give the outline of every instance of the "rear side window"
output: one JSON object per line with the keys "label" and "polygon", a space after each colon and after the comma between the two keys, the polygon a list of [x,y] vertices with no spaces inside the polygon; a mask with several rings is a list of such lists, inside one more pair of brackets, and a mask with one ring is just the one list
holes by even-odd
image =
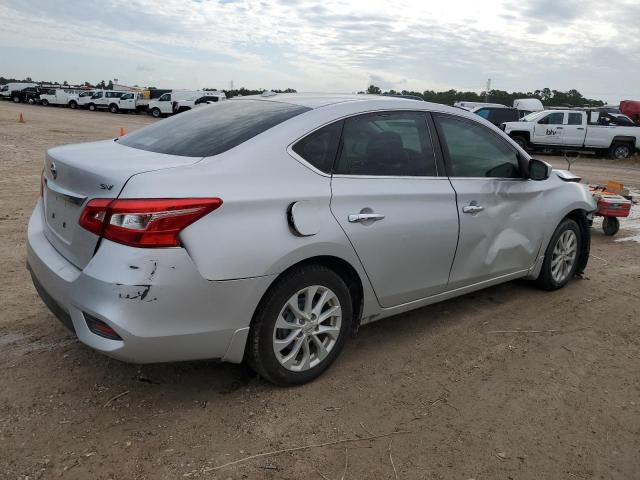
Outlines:
{"label": "rear side window", "polygon": [[436,117],[448,156],[449,173],[451,177],[481,177],[504,178],[522,178],[517,153],[514,149],[487,128],[477,123],[443,115],[437,115]]}
{"label": "rear side window", "polygon": [[582,125],[582,113],[569,113],[568,116],[568,125]]}
{"label": "rear side window", "polygon": [[126,146],[152,152],[182,156],[197,157],[213,156],[224,152],[285,121],[309,110],[309,108],[281,102],[258,100],[235,100],[222,103],[215,108],[195,109],[156,123],[121,138],[118,143]]}
{"label": "rear side window", "polygon": [[345,120],[342,138],[342,146],[335,173],[356,175],[393,176],[436,176],[435,158],[424,114],[411,112],[390,112],[377,114],[368,114],[350,118]]}
{"label": "rear side window", "polygon": [[298,142],[292,147],[293,151],[309,163],[319,170],[325,173],[331,173],[333,165],[338,149],[342,130],[343,122],[339,121],[321,128],[310,134]]}
{"label": "rear side window", "polygon": [[475,112],[475,113],[485,119],[489,119],[489,118],[491,111],[488,109],[482,109]]}

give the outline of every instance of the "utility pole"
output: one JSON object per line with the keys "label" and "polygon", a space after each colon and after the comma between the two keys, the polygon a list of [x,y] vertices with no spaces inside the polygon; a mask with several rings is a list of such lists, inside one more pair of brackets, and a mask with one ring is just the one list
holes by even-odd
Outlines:
{"label": "utility pole", "polygon": [[489,93],[491,89],[491,79],[490,77],[487,81],[485,92],[485,102],[488,102],[489,100]]}

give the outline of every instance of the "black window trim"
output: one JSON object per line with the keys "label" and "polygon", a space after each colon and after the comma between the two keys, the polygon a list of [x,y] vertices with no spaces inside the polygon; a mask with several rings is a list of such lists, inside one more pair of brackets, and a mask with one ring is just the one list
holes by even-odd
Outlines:
{"label": "black window trim", "polygon": [[[442,153],[431,114],[432,112],[425,110],[399,109],[383,109],[371,110],[349,114],[338,118],[333,119],[307,132],[296,139],[289,144],[286,149],[287,153],[299,162],[316,173],[325,177],[334,178],[380,179],[447,179]],[[412,113],[424,116],[427,130],[433,150],[435,162],[436,172],[436,176],[409,176],[371,175],[337,174],[333,173],[338,159],[341,153],[343,144],[342,137],[344,130],[344,123],[347,119],[360,116],[380,114],[386,113]],[[336,122],[342,122],[342,129],[339,141],[339,146],[336,153],[330,173],[321,171],[298,154],[293,150],[293,146],[301,140],[319,130]]]}
{"label": "black window trim", "polygon": [[[481,123],[465,116],[442,112],[433,112],[435,126],[439,145],[443,156],[447,178],[459,180],[477,180],[481,179],[486,180],[513,181],[525,181],[529,180],[529,163],[527,158],[523,157],[518,150],[499,134]],[[445,136],[436,117],[449,117],[478,126],[483,128],[510,149],[516,154],[521,171],[522,177],[518,178],[504,177],[459,177],[451,175],[451,161],[449,157],[448,149],[444,143]]]}

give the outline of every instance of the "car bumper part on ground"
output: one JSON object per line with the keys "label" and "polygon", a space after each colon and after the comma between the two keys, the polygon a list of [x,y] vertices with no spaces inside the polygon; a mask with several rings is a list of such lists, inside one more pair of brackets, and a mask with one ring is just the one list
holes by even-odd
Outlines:
{"label": "car bumper part on ground", "polygon": [[[104,240],[88,265],[82,270],[78,269],[57,252],[45,237],[41,201],[32,214],[28,228],[27,263],[38,292],[53,313],[87,345],[112,357],[135,363],[144,363],[201,359],[220,359],[232,362],[241,362],[250,321],[257,303],[273,278],[269,276],[225,281],[208,281],[201,276],[185,249],[181,248],[153,249],[132,248]],[[93,333],[87,325],[85,315],[97,318],[116,331],[122,340],[107,339]]]}

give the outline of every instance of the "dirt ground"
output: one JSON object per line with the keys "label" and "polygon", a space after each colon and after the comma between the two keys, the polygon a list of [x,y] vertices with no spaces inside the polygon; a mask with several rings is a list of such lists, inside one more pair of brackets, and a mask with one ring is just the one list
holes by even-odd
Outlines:
{"label": "dirt ground", "polygon": [[[330,370],[317,381],[299,388],[276,388],[262,381],[243,366],[202,362],[140,366],[124,364],[90,350],[71,337],[38,298],[25,269],[25,231],[28,218],[37,198],[44,151],[55,145],[115,137],[120,127],[130,131],[154,121],[146,116],[100,113],[5,103],[0,103],[0,256],[3,275],[0,292],[0,478],[5,479],[268,479],[631,479],[640,476],[640,287],[640,205],[616,237],[606,237],[594,227],[592,254],[585,279],[573,281],[561,291],[546,294],[524,281],[512,282],[363,327]],[[590,181],[619,180],[640,191],[640,160],[580,159],[571,169]],[[332,444],[262,456],[232,466],[215,468],[248,456],[284,449],[328,443]],[[564,168],[562,159],[543,157]],[[536,333],[508,333],[504,331],[528,330]],[[17,123],[21,111],[27,123]]]}

